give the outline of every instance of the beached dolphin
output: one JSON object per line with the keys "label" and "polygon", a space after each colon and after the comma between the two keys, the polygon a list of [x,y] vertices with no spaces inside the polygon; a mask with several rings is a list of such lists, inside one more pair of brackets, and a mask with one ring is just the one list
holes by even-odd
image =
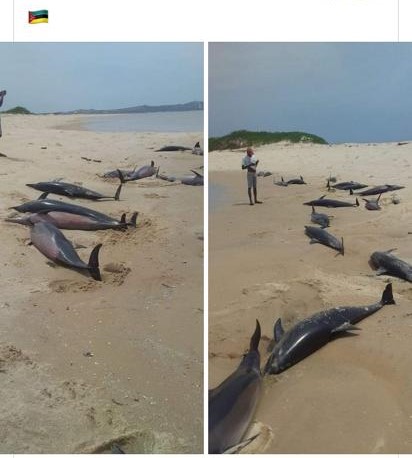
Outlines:
{"label": "beached dolphin", "polygon": [[329,227],[330,223],[330,217],[327,215],[323,213],[317,213],[315,210],[314,206],[312,206],[311,221],[312,222],[316,224],[318,224],[323,228]]}
{"label": "beached dolphin", "polygon": [[355,193],[350,188],[350,195],[358,195],[363,196],[376,195],[380,194],[397,190],[403,189],[405,188],[404,186],[396,185],[390,185],[387,184],[383,185],[377,186],[367,190]]}
{"label": "beached dolphin", "polygon": [[367,185],[352,181],[346,182],[341,182],[334,185],[330,185],[331,181],[329,178],[327,181],[327,187],[329,191],[331,187],[332,188],[340,190],[351,190],[349,189],[355,190],[364,188],[368,186],[369,185]]}
{"label": "beached dolphin", "polygon": [[286,332],[283,330],[280,319],[275,323],[274,336],[275,344],[271,354],[265,365],[264,373],[276,374],[283,371],[302,360],[326,344],[334,337],[339,337],[341,332],[348,331],[355,329],[353,325],[379,310],[385,305],[390,304],[395,304],[392,293],[392,285],[388,284],[384,290],[380,301],[374,304],[367,306],[347,306],[337,307],[319,312],[299,322]]}
{"label": "beached dolphin", "polygon": [[143,166],[137,170],[131,173],[127,178],[125,176],[124,180],[127,181],[133,181],[141,179],[148,177],[150,177],[156,174],[159,168],[154,166],[154,161],[151,161],[150,167],[149,165]]}
{"label": "beached dolphin", "polygon": [[192,150],[192,148],[184,147],[185,146],[180,146],[168,145],[170,146],[165,146],[160,149],[154,151],[157,152],[165,152],[169,151],[170,152],[175,151],[179,151]]}
{"label": "beached dolphin", "polygon": [[31,228],[31,242],[44,256],[56,263],[68,267],[88,271],[95,280],[101,281],[101,276],[99,268],[98,255],[100,249],[102,245],[98,244],[91,252],[88,265],[83,262],[78,255],[70,241],[66,239],[62,232],[52,224],[45,222],[37,222]]}
{"label": "beached dolphin", "polygon": [[59,212],[70,213],[79,215],[88,216],[94,219],[106,221],[110,220],[113,221],[113,218],[103,213],[82,206],[60,201],[42,198],[43,195],[37,200],[26,202],[18,206],[9,207],[23,213],[27,212],[32,213],[47,213],[52,211]]}
{"label": "beached dolphin", "polygon": [[98,175],[99,177],[104,178],[121,178],[121,176],[122,176],[127,179],[128,178],[134,173],[137,167],[137,166],[132,170],[122,170],[118,169],[107,172],[102,175]]}
{"label": "beached dolphin", "polygon": [[235,446],[241,441],[253,418],[262,391],[262,377],[260,369],[260,354],[258,348],[261,335],[260,325],[257,320],[255,331],[250,341],[249,351],[244,356],[237,369],[217,387],[209,391],[209,453],[223,453]]}
{"label": "beached dolphin", "polygon": [[403,261],[390,253],[395,249],[391,249],[387,251],[377,251],[372,254],[369,261],[369,265],[374,269],[377,270],[377,275],[388,275],[396,277],[412,282],[412,265],[408,264],[407,262]]}
{"label": "beached dolphin", "polygon": [[281,181],[274,182],[275,185],[280,186],[286,187],[288,186],[288,182],[285,181],[282,175],[281,177]]}
{"label": "beached dolphin", "polygon": [[291,179],[287,181],[287,183],[288,185],[293,184],[301,185],[303,184],[307,184],[304,180],[302,176],[300,176],[300,178]]}
{"label": "beached dolphin", "polygon": [[89,216],[73,214],[72,213],[53,211],[46,213],[36,213],[21,217],[22,218],[6,218],[5,221],[25,225],[31,225],[42,221],[52,224],[60,229],[73,230],[81,230],[90,231],[111,229],[118,230],[124,230],[130,227],[136,227],[136,223],[138,212],[134,212],[129,222],[126,222],[126,214],[123,214],[120,221],[107,217],[107,219],[96,219]]}
{"label": "beached dolphin", "polygon": [[325,229],[312,226],[305,226],[305,234],[311,239],[310,242],[311,244],[318,243],[322,244],[331,248],[337,251],[344,256],[344,248],[343,237],[340,241],[334,236],[326,231]]}
{"label": "beached dolphin", "polygon": [[378,198],[374,200],[368,199],[361,199],[363,200],[367,203],[365,203],[365,208],[369,210],[381,210],[381,208],[379,204],[379,199],[380,201],[381,194],[379,194]]}
{"label": "beached dolphin", "polygon": [[197,186],[203,186],[204,184],[204,177],[199,173],[193,170],[190,171],[196,175],[193,177],[184,177],[181,179],[181,183],[186,185]]}
{"label": "beached dolphin", "polygon": [[122,174],[120,176],[121,182],[114,196],[106,196],[99,193],[83,187],[74,184],[58,181],[42,182],[31,184],[25,184],[28,186],[44,193],[49,194],[56,194],[72,198],[80,198],[92,200],[109,199],[119,200],[120,193],[122,188],[122,185],[125,181]]}
{"label": "beached dolphin", "polygon": [[321,206],[331,208],[352,207],[359,206],[359,203],[357,199],[355,200],[355,204],[345,202],[337,200],[331,199],[325,199],[325,195],[317,199],[307,202],[303,203],[303,205],[316,206]]}

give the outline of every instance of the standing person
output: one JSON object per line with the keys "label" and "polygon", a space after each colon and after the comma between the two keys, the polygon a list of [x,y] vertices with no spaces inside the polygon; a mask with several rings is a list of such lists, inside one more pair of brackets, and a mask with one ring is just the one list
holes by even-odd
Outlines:
{"label": "standing person", "polygon": [[[257,187],[256,168],[259,162],[254,153],[253,149],[249,147],[246,152],[246,156],[242,159],[242,170],[247,169],[247,175],[248,193],[249,197],[250,205],[254,205],[254,203],[261,204],[262,202],[257,199]],[[253,187],[254,201],[253,203],[252,196],[252,189]]]}
{"label": "standing person", "polygon": [[[2,106],[4,97],[6,95],[6,91],[5,90],[1,90],[3,91],[0,91],[0,107]],[[1,123],[1,118],[0,121],[0,137],[2,136]]]}

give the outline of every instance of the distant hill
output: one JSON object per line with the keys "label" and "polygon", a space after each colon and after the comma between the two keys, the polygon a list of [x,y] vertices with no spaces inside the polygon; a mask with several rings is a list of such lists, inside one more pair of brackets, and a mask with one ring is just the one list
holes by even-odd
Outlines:
{"label": "distant hill", "polygon": [[183,104],[165,105],[153,106],[147,105],[143,105],[125,108],[115,109],[95,110],[97,109],[80,109],[72,111],[62,112],[56,112],[52,114],[116,114],[139,113],[164,112],[171,112],[194,111],[199,111],[203,110],[204,106],[203,101],[193,101]]}
{"label": "distant hill", "polygon": [[242,148],[250,146],[256,146],[284,141],[294,143],[304,143],[327,144],[329,142],[318,136],[303,132],[259,132],[243,130],[240,130],[221,137],[213,137],[209,138],[209,151]]}
{"label": "distant hill", "polygon": [[18,106],[5,111],[1,112],[3,113],[14,114],[32,114],[27,108],[19,106]]}

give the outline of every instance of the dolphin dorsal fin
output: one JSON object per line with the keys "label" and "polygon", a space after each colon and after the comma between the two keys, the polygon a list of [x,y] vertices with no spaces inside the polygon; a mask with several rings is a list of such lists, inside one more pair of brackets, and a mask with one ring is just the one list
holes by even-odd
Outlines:
{"label": "dolphin dorsal fin", "polygon": [[326,196],[327,195],[323,195],[318,199],[320,200],[325,198]]}
{"label": "dolphin dorsal fin", "polygon": [[274,339],[276,343],[279,342],[285,332],[282,325],[281,320],[281,318],[277,318],[279,319],[275,322],[274,329]]}
{"label": "dolphin dorsal fin", "polygon": [[39,196],[37,200],[41,200],[46,199],[49,193],[47,192],[42,193],[40,196]]}

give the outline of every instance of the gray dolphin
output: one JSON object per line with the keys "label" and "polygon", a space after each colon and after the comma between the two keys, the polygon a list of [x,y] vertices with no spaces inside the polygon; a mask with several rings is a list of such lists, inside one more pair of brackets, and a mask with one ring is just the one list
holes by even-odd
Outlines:
{"label": "gray dolphin", "polygon": [[310,242],[311,244],[315,243],[319,243],[329,247],[337,251],[344,256],[344,248],[343,237],[340,241],[334,236],[326,231],[325,229],[312,226],[305,226],[305,234],[311,239]]}
{"label": "gray dolphin", "polygon": [[320,225],[322,229],[330,226],[330,217],[327,215],[323,213],[317,213],[314,206],[312,206],[311,221],[312,222]]}
{"label": "gray dolphin", "polygon": [[377,251],[372,254],[369,261],[369,265],[374,269],[377,270],[377,275],[388,275],[396,277],[412,282],[412,266],[406,262],[398,258],[391,253],[395,249],[391,249],[387,251]]}
{"label": "gray dolphin", "polygon": [[380,301],[374,304],[367,306],[347,306],[337,307],[319,312],[299,322],[288,331],[284,332],[279,318],[275,323],[274,336],[275,344],[271,354],[265,365],[264,373],[276,374],[281,372],[305,358],[326,344],[334,337],[338,337],[341,332],[348,331],[355,329],[353,325],[379,310],[385,305],[390,304],[395,304],[392,293],[392,284],[388,284],[385,288]]}
{"label": "gray dolphin", "polygon": [[23,213],[27,212],[32,213],[47,213],[52,211],[70,213],[87,216],[99,220],[107,221],[114,219],[105,214],[86,207],[81,206],[61,201],[43,198],[43,195],[37,200],[26,202],[18,206],[9,207]]}
{"label": "gray dolphin", "polygon": [[96,280],[101,281],[101,276],[99,268],[98,254],[102,244],[98,244],[91,252],[88,265],[83,262],[78,255],[70,241],[66,239],[62,232],[52,224],[45,222],[36,222],[31,228],[31,242],[41,253],[49,259],[58,264],[81,270],[85,270],[89,272],[92,277]]}
{"label": "gray dolphin", "polygon": [[115,230],[124,230],[130,227],[136,227],[136,223],[138,212],[134,212],[129,222],[126,222],[126,214],[123,214],[120,221],[107,217],[107,219],[96,219],[89,216],[73,214],[72,213],[53,211],[46,213],[36,213],[21,217],[22,218],[6,218],[5,221],[25,225],[32,225],[38,222],[47,222],[55,226],[60,229],[93,231],[98,230],[114,229]]}
{"label": "gray dolphin", "polygon": [[363,200],[367,203],[365,203],[365,208],[369,210],[381,210],[381,208],[379,204],[379,199],[380,201],[381,194],[379,194],[378,198],[374,200],[370,199],[361,199]]}
{"label": "gray dolphin", "polygon": [[203,186],[204,184],[204,177],[199,173],[193,170],[190,171],[196,175],[193,177],[184,177],[181,179],[181,183],[186,185],[197,186]]}
{"label": "gray dolphin", "polygon": [[318,199],[316,199],[303,203],[303,205],[316,206],[321,206],[331,208],[350,207],[359,206],[359,203],[357,199],[355,200],[355,204],[350,203],[332,199],[325,199],[325,194]]}
{"label": "gray dolphin", "polygon": [[157,152],[164,152],[181,151],[192,150],[192,148],[184,147],[185,146],[180,146],[168,145],[170,146],[165,146],[157,150],[154,151]]}
{"label": "gray dolphin", "polygon": [[135,172],[137,167],[136,167],[132,170],[122,170],[118,169],[107,172],[106,172],[102,175],[98,175],[99,177],[104,178],[121,178],[121,176],[122,176],[127,179],[128,178]]}
{"label": "gray dolphin", "polygon": [[329,191],[332,188],[340,190],[348,190],[352,189],[353,190],[362,189],[368,186],[369,185],[367,185],[352,181],[346,182],[341,182],[334,185],[330,185],[331,181],[329,178],[327,181],[327,187]]}
{"label": "gray dolphin", "polygon": [[303,184],[307,184],[304,180],[302,176],[300,176],[300,178],[291,179],[287,181],[287,183],[288,185],[293,184],[301,185]]}
{"label": "gray dolphin", "polygon": [[260,323],[256,320],[256,329],[250,341],[250,347],[236,370],[217,387],[209,391],[209,453],[223,453],[240,443],[253,418],[261,394],[262,384],[262,377],[260,369],[260,354],[258,348],[261,335]]}
{"label": "gray dolphin", "polygon": [[285,181],[282,175],[281,177],[281,181],[274,182],[275,185],[279,186],[286,187],[288,186],[288,182]]}
{"label": "gray dolphin", "polygon": [[350,195],[359,195],[361,196],[376,195],[397,190],[404,189],[405,187],[404,186],[396,185],[392,185],[384,184],[386,185],[381,185],[371,188],[367,190],[355,193],[350,188]]}
{"label": "gray dolphin", "polygon": [[141,179],[155,175],[157,172],[158,168],[154,166],[154,161],[151,161],[150,167],[149,165],[143,166],[137,170],[131,173],[127,178],[125,176],[124,180],[127,181],[133,181]]}
{"label": "gray dolphin", "polygon": [[122,174],[120,174],[121,183],[120,183],[114,196],[106,196],[99,193],[75,184],[67,183],[59,181],[41,182],[30,184],[25,184],[28,186],[44,193],[49,194],[56,194],[72,198],[80,198],[92,200],[109,199],[119,200],[120,193],[122,188],[122,184],[125,182],[124,178]]}

